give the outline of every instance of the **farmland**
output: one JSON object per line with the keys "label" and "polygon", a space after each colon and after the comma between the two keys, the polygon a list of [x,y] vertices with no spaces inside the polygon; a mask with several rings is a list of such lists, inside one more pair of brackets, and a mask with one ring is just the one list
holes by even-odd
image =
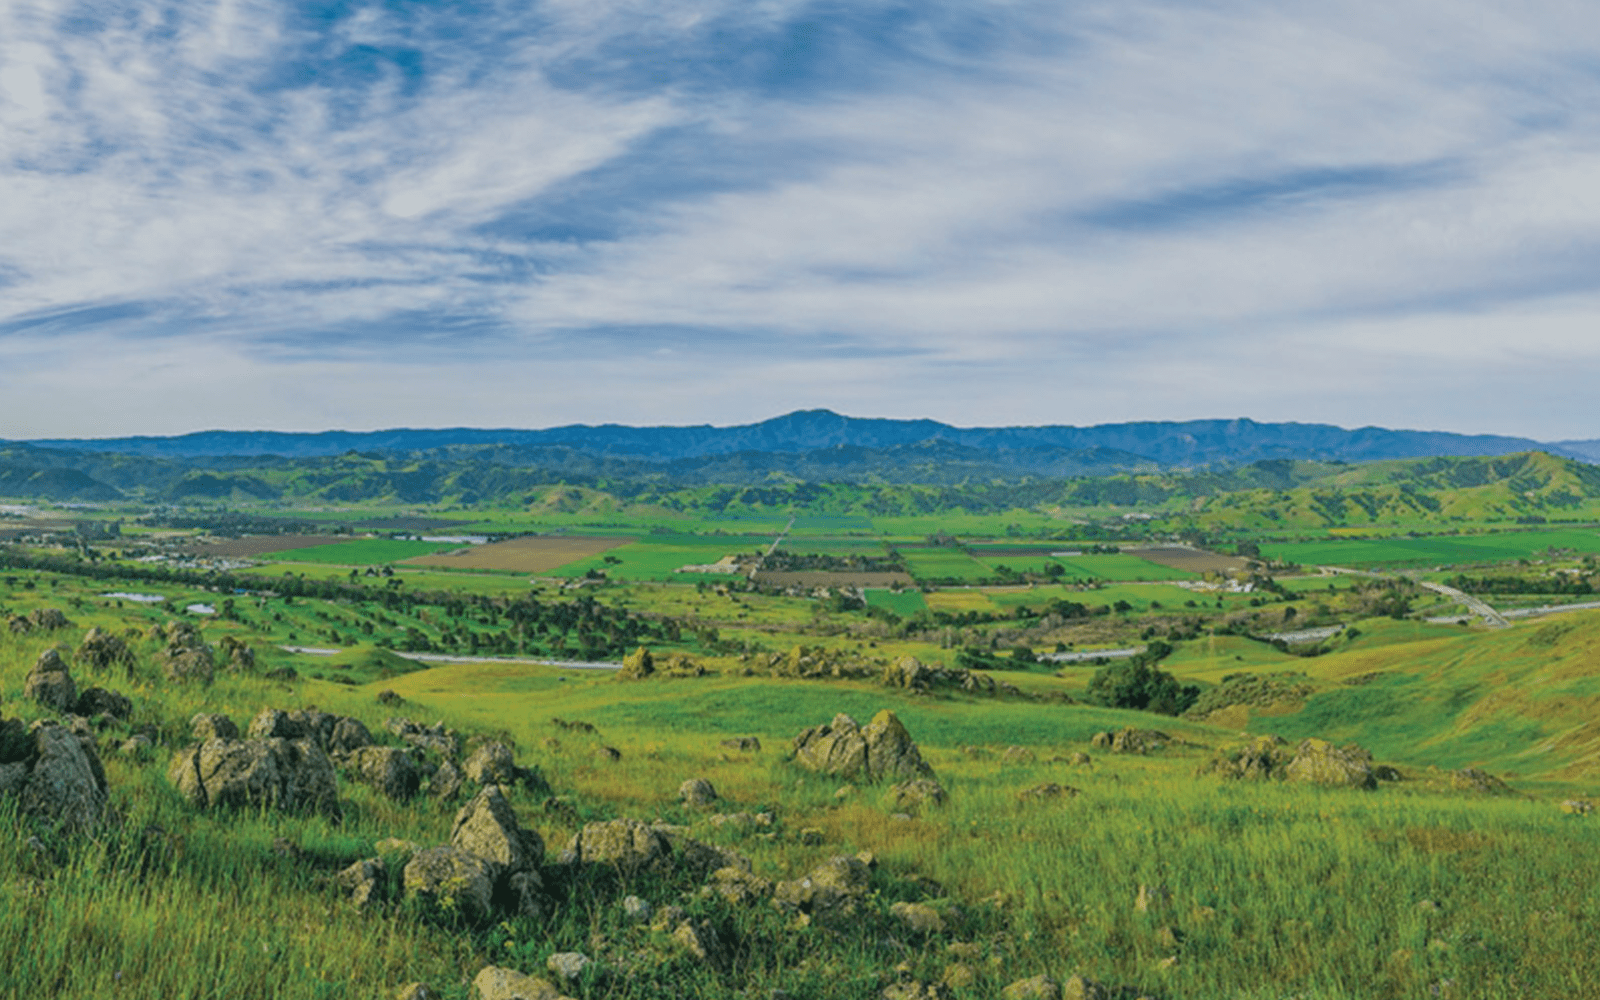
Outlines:
{"label": "farmland", "polygon": [[588,559],[619,547],[633,543],[637,539],[584,535],[523,537],[406,559],[406,565],[452,570],[496,570],[530,574],[546,572],[580,560]]}
{"label": "farmland", "polygon": [[277,561],[332,564],[348,566],[371,566],[387,564],[418,556],[440,552],[457,547],[452,543],[435,543],[377,538],[369,538],[332,544],[319,544],[315,546],[275,551],[266,554],[268,558]]}
{"label": "farmland", "polygon": [[1408,538],[1330,540],[1323,542],[1271,543],[1261,545],[1263,555],[1291,563],[1362,566],[1494,562],[1512,559],[1527,559],[1553,548],[1573,550],[1581,554],[1600,554],[1600,532],[1593,529],[1547,531],[1537,530],[1468,535],[1454,535]]}

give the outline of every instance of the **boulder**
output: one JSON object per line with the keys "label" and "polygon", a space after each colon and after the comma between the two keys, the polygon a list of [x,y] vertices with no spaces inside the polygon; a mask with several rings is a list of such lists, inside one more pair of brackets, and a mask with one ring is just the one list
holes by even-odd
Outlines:
{"label": "boulder", "polygon": [[896,902],[890,908],[890,914],[895,918],[907,929],[915,933],[924,934],[942,933],[945,929],[944,920],[937,910],[927,904],[907,902]]}
{"label": "boulder", "polygon": [[730,866],[717,869],[712,873],[708,883],[713,891],[731,904],[738,906],[749,905],[771,896],[774,889],[773,883],[769,880],[756,875],[751,871],[737,866]]}
{"label": "boulder", "polygon": [[880,680],[887,686],[916,690],[926,690],[934,681],[938,672],[910,656],[904,656],[884,670]]}
{"label": "boulder", "polygon": [[702,879],[722,868],[729,867],[749,871],[753,868],[752,861],[734,850],[694,839],[681,832],[681,828],[670,828],[658,823],[654,828],[666,838],[671,852],[671,864],[674,869],[696,880]]}
{"label": "boulder", "polygon": [[51,631],[71,627],[73,624],[61,610],[52,608],[36,609],[27,617],[34,629],[42,631]]}
{"label": "boulder", "polygon": [[678,924],[672,935],[672,940],[699,961],[720,965],[723,959],[723,944],[715,929],[709,921],[703,920],[692,922],[685,920]]}
{"label": "boulder", "polygon": [[90,629],[80,644],[75,654],[76,661],[97,670],[103,670],[116,665],[130,667],[134,662],[134,654],[122,637],[96,627]]}
{"label": "boulder", "polygon": [[339,872],[335,880],[339,887],[349,893],[352,902],[359,910],[383,902],[385,886],[386,865],[381,857],[360,860]]}
{"label": "boulder", "polygon": [[1032,764],[1037,762],[1036,754],[1030,748],[1015,745],[1007,748],[1002,755],[1002,762],[1006,764]]}
{"label": "boulder", "polygon": [[470,922],[482,921],[493,915],[495,873],[489,861],[453,846],[440,846],[418,852],[404,868],[403,882],[406,895],[420,898],[444,910],[456,912]]}
{"label": "boulder", "polygon": [[459,810],[453,824],[450,841],[451,846],[484,859],[496,867],[497,873],[517,872],[537,867],[543,860],[544,844],[536,832],[522,829],[511,807],[497,785],[488,785]]}
{"label": "boulder", "polygon": [[458,795],[464,782],[464,777],[459,768],[447,760],[438,765],[429,781],[429,792],[432,797],[444,800],[453,799]]}
{"label": "boulder", "polygon": [[514,914],[535,919],[543,917],[547,911],[549,902],[544,892],[543,878],[536,869],[529,870],[513,873],[504,880],[504,887],[501,894],[508,909]]}
{"label": "boulder", "polygon": [[169,648],[161,657],[164,673],[168,680],[176,683],[193,682],[208,686],[214,680],[214,661],[209,647],[195,647]]}
{"label": "boulder", "polygon": [[1451,773],[1451,783],[1453,790],[1495,795],[1512,794],[1512,789],[1503,781],[1478,768],[1467,768]]}
{"label": "boulder", "polygon": [[595,751],[595,760],[606,763],[614,763],[619,762],[622,758],[622,754],[617,748],[609,746],[603,746]]}
{"label": "boulder", "polygon": [[444,726],[443,722],[436,722],[433,726],[425,727],[403,717],[387,719],[385,728],[409,745],[451,761],[457,760],[460,753],[460,742],[458,734]]}
{"label": "boulder", "polygon": [[568,864],[606,864],[630,874],[647,869],[665,866],[671,859],[671,844],[663,833],[638,820],[625,818],[610,821],[589,823],[570,840],[561,857],[562,862]]}
{"label": "boulder", "polygon": [[488,966],[481,970],[473,982],[476,1000],[561,1000],[561,995],[554,985],[545,979],[532,977],[508,968]]}
{"label": "boulder", "polygon": [[202,743],[212,739],[234,740],[240,736],[237,726],[228,715],[217,713],[198,713],[190,719],[191,734],[195,741]]}
{"label": "boulder", "polygon": [[880,995],[885,1000],[951,1000],[955,994],[943,983],[927,983],[919,981],[893,983],[884,989]]}
{"label": "boulder", "polygon": [[40,722],[31,727],[33,745],[32,764],[20,789],[20,803],[23,812],[49,825],[79,831],[91,829],[100,822],[107,803],[107,781],[92,743],[81,739],[66,728],[52,722]]}
{"label": "boulder", "polygon": [[1309,738],[1299,744],[1294,758],[1283,770],[1285,780],[1326,785],[1369,789],[1376,787],[1369,753],[1357,746],[1336,747],[1324,740]]}
{"label": "boulder", "polygon": [[717,801],[719,797],[713,785],[708,780],[696,778],[687,780],[681,783],[678,791],[679,799],[690,806],[699,807],[709,806]]}
{"label": "boulder", "polygon": [[118,692],[97,687],[92,687],[80,693],[75,709],[75,714],[86,717],[92,717],[104,714],[120,720],[127,720],[132,715],[132,703],[130,699]]}
{"label": "boulder", "polygon": [[758,737],[737,737],[724,740],[719,744],[723,747],[743,752],[759,752],[762,746]]}
{"label": "boulder", "polygon": [[8,764],[27,761],[34,755],[35,741],[27,726],[19,719],[0,719],[0,764]]}
{"label": "boulder", "polygon": [[349,717],[338,718],[328,738],[327,749],[330,754],[343,754],[373,746],[374,741],[367,727],[357,719]]}
{"label": "boulder", "polygon": [[254,649],[242,641],[232,636],[225,636],[218,642],[217,647],[226,668],[235,671],[253,672],[256,666],[256,657]]}
{"label": "boulder", "polygon": [[1099,983],[1078,975],[1074,975],[1061,984],[1061,1000],[1111,1000],[1112,992]]}
{"label": "boulder", "polygon": [[1001,991],[1001,1000],[1062,1000],[1062,989],[1059,983],[1047,975],[1039,975],[1030,978],[1014,981]]}
{"label": "boulder", "polygon": [[331,815],[338,815],[337,784],[331,761],[313,740],[255,739],[240,740],[213,739],[177,754],[169,768],[169,779],[198,807],[270,808],[282,811],[318,811]]}
{"label": "boulder", "polygon": [[578,978],[594,963],[588,956],[580,952],[560,952],[550,955],[546,962],[546,969],[564,981]]}
{"label": "boulder", "polygon": [[377,789],[390,799],[407,800],[416,794],[420,787],[422,776],[409,754],[396,747],[367,746],[346,754],[342,759],[345,765],[361,782]]}
{"label": "boulder", "polygon": [[1263,735],[1252,739],[1242,745],[1222,752],[1202,768],[1203,772],[1215,773],[1227,778],[1243,780],[1262,780],[1282,778],[1284,769],[1293,758],[1293,754],[1288,750],[1286,741],[1276,735]]}
{"label": "boulder", "polygon": [[1076,797],[1080,790],[1052,782],[1047,782],[1022,791],[1018,793],[1018,798],[1024,800],[1043,800]]}
{"label": "boulder", "polygon": [[812,869],[808,874],[797,880],[780,882],[774,888],[774,900],[780,907],[815,914],[852,914],[867,894],[870,882],[870,868],[858,857],[836,856]]}
{"label": "boulder", "polygon": [[895,784],[890,790],[895,811],[918,815],[924,808],[941,807],[948,801],[948,794],[938,782],[930,779],[922,778]]}
{"label": "boulder", "polygon": [[488,742],[478,747],[465,761],[462,768],[467,778],[480,785],[511,785],[516,781],[517,773],[513,751],[503,742]]}
{"label": "boulder", "polygon": [[1143,754],[1163,748],[1172,742],[1172,737],[1161,731],[1131,727],[1126,727],[1111,735],[1108,749],[1116,753]]}
{"label": "boulder", "polygon": [[860,727],[849,715],[839,714],[828,724],[807,729],[795,738],[793,748],[796,762],[810,770],[847,777],[859,777],[867,780],[932,778],[933,770],[922,759],[919,751],[906,729],[892,712],[886,710],[878,713],[866,727]]}
{"label": "boulder", "polygon": [[27,698],[52,711],[65,714],[70,713],[75,709],[78,697],[76,686],[64,661],[55,649],[46,649],[40,655],[25,681],[23,695]]}

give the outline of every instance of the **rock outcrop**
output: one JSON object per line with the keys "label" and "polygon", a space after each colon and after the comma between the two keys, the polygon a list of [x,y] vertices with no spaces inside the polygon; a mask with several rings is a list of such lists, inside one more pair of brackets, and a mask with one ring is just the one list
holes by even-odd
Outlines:
{"label": "rock outcrop", "polygon": [[46,649],[40,654],[25,681],[23,693],[25,697],[54,712],[68,714],[74,712],[78,698],[77,689],[66,664],[56,649]]}
{"label": "rock outcrop", "polygon": [[98,687],[92,687],[80,693],[73,711],[78,715],[91,718],[102,715],[106,715],[119,720],[126,720],[132,715],[132,700],[119,692]]}
{"label": "rock outcrop", "polygon": [[870,868],[859,857],[837,856],[817,866],[800,879],[776,883],[774,890],[774,902],[781,908],[817,915],[847,915],[854,914],[868,893],[870,882]]}
{"label": "rock outcrop", "polygon": [[215,664],[212,648],[205,644],[198,630],[188,622],[178,621],[165,631],[166,647],[159,656],[166,677],[169,681],[182,683],[191,682],[209,685],[214,680]]}
{"label": "rock outcrop", "polygon": [[708,780],[696,778],[683,781],[678,790],[679,799],[690,806],[703,807],[711,805],[717,801],[719,797],[713,785]]}
{"label": "rock outcrop", "polygon": [[544,843],[536,832],[522,828],[498,786],[487,785],[458,812],[453,825],[450,844],[415,853],[403,872],[405,892],[457,912],[470,921],[482,921],[502,912],[538,917],[546,908],[542,870]]}
{"label": "rock outcrop", "polygon": [[486,920],[494,914],[495,871],[489,862],[468,852],[452,846],[439,846],[418,852],[404,868],[403,881],[405,894],[423,899],[445,911],[455,911],[471,923]]}
{"label": "rock outcrop", "polygon": [[1116,753],[1144,754],[1156,750],[1162,749],[1173,742],[1173,737],[1161,731],[1126,727],[1114,733],[1104,732],[1095,734],[1091,741],[1094,746]]}
{"label": "rock outcrop", "polygon": [[15,719],[0,723],[0,790],[18,795],[22,813],[47,826],[83,833],[99,824],[106,808],[108,784],[92,740],[51,721],[36,722],[23,733]]}
{"label": "rock outcrop", "polygon": [[1377,782],[1371,764],[1371,754],[1358,746],[1337,747],[1326,741],[1309,737],[1298,745],[1294,759],[1284,768],[1284,778],[1289,781],[1314,783],[1319,785],[1351,787],[1368,789],[1376,787]]}
{"label": "rock outcrop", "polygon": [[570,840],[561,856],[562,863],[572,865],[596,864],[609,865],[626,874],[630,874],[669,864],[672,853],[671,843],[662,832],[638,820],[627,818],[588,824]]}
{"label": "rock outcrop", "polygon": [[168,769],[169,778],[198,808],[231,807],[268,808],[284,811],[316,811],[331,815],[339,814],[337,782],[331,761],[314,739],[253,738],[241,740],[213,738],[200,745],[178,752]]}
{"label": "rock outcrop", "polygon": [[481,785],[511,785],[516,781],[518,774],[513,752],[507,745],[501,742],[487,742],[478,747],[463,763],[462,769],[469,780]]}
{"label": "rock outcrop", "polygon": [[635,651],[624,658],[622,666],[617,675],[618,679],[628,681],[641,680],[655,673],[654,657],[647,648],[640,646]]}
{"label": "rock outcrop", "polygon": [[802,766],[821,773],[865,780],[932,778],[933,770],[922,758],[919,750],[906,729],[893,712],[885,710],[878,713],[866,727],[861,727],[849,715],[839,714],[828,724],[807,729],[796,737],[793,744],[794,759]]}
{"label": "rock outcrop", "polygon": [[190,719],[191,735],[196,742],[203,743],[212,739],[233,740],[239,738],[240,734],[238,727],[228,715],[217,713],[198,713]]}
{"label": "rock outcrop", "polygon": [[134,662],[134,654],[123,638],[96,627],[90,629],[80,644],[75,654],[77,662],[97,670],[103,670],[114,666],[131,667]]}
{"label": "rock outcrop", "polygon": [[378,790],[390,799],[399,800],[409,799],[419,791],[423,775],[409,753],[396,747],[367,746],[341,755],[341,764],[361,782]]}

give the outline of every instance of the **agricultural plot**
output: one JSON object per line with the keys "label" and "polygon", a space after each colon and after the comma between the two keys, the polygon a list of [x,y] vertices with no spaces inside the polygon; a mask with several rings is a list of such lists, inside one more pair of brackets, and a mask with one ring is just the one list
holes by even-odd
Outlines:
{"label": "agricultural plot", "polygon": [[1591,528],[1552,531],[1510,532],[1496,534],[1268,544],[1262,546],[1263,555],[1303,565],[1347,565],[1354,566],[1493,562],[1534,556],[1551,548],[1575,550],[1582,554],[1600,553],[1600,532]]}
{"label": "agricultural plot", "polygon": [[925,603],[930,610],[957,614],[970,612],[993,613],[999,608],[990,598],[985,590],[944,590],[924,595]]}
{"label": "agricultural plot", "polygon": [[900,552],[913,576],[919,580],[942,579],[977,580],[992,576],[994,570],[959,550],[948,548],[914,549],[902,548]]}
{"label": "agricultural plot", "polygon": [[582,559],[586,559],[635,542],[634,538],[574,535],[530,536],[407,559],[407,565],[453,570],[496,570],[523,573],[543,573]]}
{"label": "agricultural plot", "polygon": [[349,536],[296,534],[292,535],[270,535],[250,536],[196,544],[190,551],[198,557],[238,557],[247,558],[335,545],[348,544],[351,540]]}
{"label": "agricultural plot", "polygon": [[1107,555],[1086,554],[1057,560],[1066,567],[1068,576],[1080,576],[1111,581],[1152,581],[1197,579],[1197,573],[1152,562],[1134,554],[1123,553]]}
{"label": "agricultural plot", "polygon": [[395,563],[412,557],[434,553],[452,548],[453,544],[387,539],[363,539],[337,544],[306,547],[269,553],[267,557],[275,561],[307,562],[351,566],[365,566]]}
{"label": "agricultural plot", "polygon": [[609,579],[669,581],[692,583],[702,581],[714,583],[720,579],[715,575],[676,573],[681,566],[716,563],[722,556],[764,552],[772,540],[763,536],[728,536],[660,535],[568,563],[551,571],[554,576],[579,577],[591,570],[603,571]]}
{"label": "agricultural plot", "polygon": [[837,572],[822,570],[801,570],[797,571],[763,571],[756,574],[755,581],[760,584],[770,586],[881,588],[912,585],[913,581],[909,574],[894,572]]}
{"label": "agricultural plot", "polygon": [[928,605],[919,591],[913,590],[905,590],[897,591],[873,588],[866,590],[865,595],[868,606],[882,608],[904,618],[927,609]]}
{"label": "agricultural plot", "polygon": [[1230,556],[1182,546],[1170,546],[1135,550],[1129,553],[1154,564],[1194,574],[1213,572],[1225,573],[1242,571],[1248,567],[1245,559],[1235,556]]}
{"label": "agricultural plot", "polygon": [[992,589],[985,592],[993,604],[1006,610],[1022,606],[1041,609],[1051,601],[1057,599],[1079,603],[1091,607],[1099,605],[1113,605],[1118,601],[1124,601],[1140,612],[1149,610],[1153,601],[1167,611],[1182,610],[1186,601],[1194,600],[1198,603],[1202,598],[1180,587],[1152,584],[1148,585],[1111,585],[1092,590],[1078,591],[1059,587],[1043,586],[1027,589]]}

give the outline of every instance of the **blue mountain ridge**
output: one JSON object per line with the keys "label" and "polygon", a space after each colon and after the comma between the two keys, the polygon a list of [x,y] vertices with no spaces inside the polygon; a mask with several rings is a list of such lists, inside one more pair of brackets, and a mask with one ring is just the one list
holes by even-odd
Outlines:
{"label": "blue mountain ridge", "polygon": [[1368,427],[1351,430],[1325,424],[1263,423],[1247,419],[1117,423],[1082,427],[1063,425],[961,428],[929,419],[858,418],[817,409],[798,411],[753,424],[719,427],[708,425],[635,427],[616,424],[578,424],[542,429],[393,429],[365,432],[331,431],[309,433],[211,430],[182,435],[81,439],[42,439],[14,442],[34,447],[166,458],[274,455],[289,458],[329,456],[351,452],[415,452],[459,446],[567,447],[594,454],[661,462],[751,452],[793,454],[836,448],[891,448],[937,441],[985,451],[1063,450],[1073,452],[1120,452],[1169,468],[1240,464],[1279,458],[1357,461],[1445,456],[1487,456],[1539,450],[1589,462],[1600,461],[1600,441],[1571,441],[1547,444],[1524,438]]}

